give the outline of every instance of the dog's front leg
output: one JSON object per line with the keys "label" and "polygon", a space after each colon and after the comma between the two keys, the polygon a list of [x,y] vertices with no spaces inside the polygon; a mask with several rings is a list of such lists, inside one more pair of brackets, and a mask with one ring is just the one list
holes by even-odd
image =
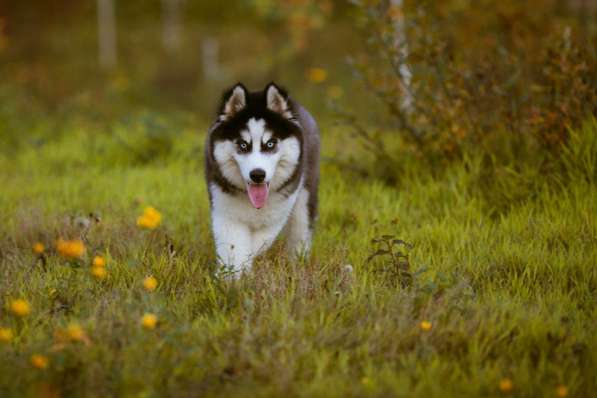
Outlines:
{"label": "dog's front leg", "polygon": [[213,221],[213,229],[217,255],[220,265],[231,268],[237,278],[242,272],[250,270],[253,257],[251,241],[251,234],[249,229],[246,225],[232,221],[226,218],[214,216]]}
{"label": "dog's front leg", "polygon": [[252,252],[255,256],[259,255],[269,249],[282,229],[281,224],[280,224],[269,227],[254,231],[252,237]]}
{"label": "dog's front leg", "polygon": [[305,257],[308,253],[310,249],[312,232],[310,224],[309,213],[308,208],[309,192],[303,189],[300,193],[289,219],[287,229],[287,240],[286,244],[289,255],[291,259],[296,260]]}

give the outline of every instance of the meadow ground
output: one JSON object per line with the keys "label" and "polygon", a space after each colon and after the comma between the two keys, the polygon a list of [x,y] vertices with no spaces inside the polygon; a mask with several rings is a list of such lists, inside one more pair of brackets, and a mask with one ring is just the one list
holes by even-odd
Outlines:
{"label": "meadow ground", "polygon": [[[177,135],[167,153],[147,160],[148,147],[115,139],[119,135],[101,134],[85,123],[63,125],[58,122],[46,128],[56,137],[0,154],[0,328],[0,396],[337,396],[503,396],[532,397],[594,396],[597,386],[596,290],[597,286],[597,189],[595,185],[595,123],[589,123],[573,141],[559,181],[531,177],[532,191],[511,201],[493,203],[491,195],[480,193],[480,164],[475,157],[448,167],[439,177],[420,172],[414,163],[397,188],[351,174],[335,163],[325,161],[322,166],[321,213],[311,258],[300,264],[289,264],[278,246],[256,264],[254,272],[235,282],[216,278],[207,199],[202,172],[202,136],[194,125]],[[57,239],[82,239],[87,250],[78,260],[68,260],[56,252]],[[137,226],[137,218],[148,205],[162,213],[161,224],[154,231]],[[327,159],[343,148],[342,132],[327,130],[323,147]],[[367,257],[400,238],[412,246],[396,242],[391,253],[382,252],[369,262]],[[522,185],[515,170],[506,171],[512,192]],[[94,256],[105,259],[102,272],[91,266]],[[44,245],[43,255],[32,252],[36,241]],[[158,287],[143,282],[147,276],[154,276]]]}

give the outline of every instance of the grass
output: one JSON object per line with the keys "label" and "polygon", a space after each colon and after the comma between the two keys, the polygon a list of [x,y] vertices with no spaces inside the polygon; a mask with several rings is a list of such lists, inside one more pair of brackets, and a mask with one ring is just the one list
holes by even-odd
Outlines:
{"label": "grass", "polygon": [[[255,265],[254,272],[235,283],[214,278],[214,261],[207,200],[202,173],[202,138],[193,124],[174,136],[169,152],[150,161],[139,155],[152,148],[144,135],[115,124],[107,134],[80,122],[36,129],[43,139],[33,140],[16,153],[1,154],[0,239],[0,327],[10,328],[15,335],[9,343],[0,343],[0,396],[328,396],[565,396],[591,396],[597,388],[597,339],[595,335],[597,272],[597,196],[592,159],[597,126],[590,122],[574,139],[560,179],[535,179],[532,194],[498,211],[492,211],[491,193],[479,194],[475,159],[448,167],[440,177],[430,177],[413,164],[398,189],[345,173],[337,164],[323,162],[320,218],[311,258],[302,264],[289,264],[278,245]],[[408,256],[399,263],[384,255],[365,261],[378,247],[370,240],[389,234],[413,245],[398,248]],[[84,239],[88,252],[81,260],[68,262],[55,253],[54,243],[59,237]],[[148,204],[162,212],[162,225],[154,231],[141,230],[134,222]],[[18,297],[30,302],[31,315],[15,318],[5,306]],[[93,255],[104,256],[108,278],[98,281],[90,274]],[[333,155],[343,132],[325,131],[325,156]],[[46,369],[33,367],[29,358],[37,353],[50,359]],[[143,328],[141,319],[146,312],[158,316],[155,329]],[[45,267],[31,248],[38,240],[46,246]],[[69,325],[81,326],[85,338],[68,341]],[[159,281],[155,291],[144,290],[143,279],[151,274]],[[396,270],[398,264],[411,275],[410,283]],[[92,212],[89,227],[77,226]]]}

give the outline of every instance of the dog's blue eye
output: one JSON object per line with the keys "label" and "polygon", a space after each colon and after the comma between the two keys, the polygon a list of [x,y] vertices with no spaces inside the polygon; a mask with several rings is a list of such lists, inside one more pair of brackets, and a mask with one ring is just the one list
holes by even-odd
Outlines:
{"label": "dog's blue eye", "polygon": [[247,151],[248,149],[248,144],[246,142],[242,141],[238,143],[239,149],[242,151]]}
{"label": "dog's blue eye", "polygon": [[276,144],[276,140],[272,139],[273,140],[269,140],[266,144],[266,148],[268,149],[272,149],[274,148]]}

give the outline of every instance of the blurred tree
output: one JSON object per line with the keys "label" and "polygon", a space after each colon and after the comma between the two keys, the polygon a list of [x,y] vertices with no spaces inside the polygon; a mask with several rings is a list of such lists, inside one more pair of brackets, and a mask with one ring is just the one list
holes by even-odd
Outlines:
{"label": "blurred tree", "polygon": [[403,4],[403,0],[391,0],[391,6],[389,10],[389,16],[393,21],[393,25],[394,47],[398,50],[393,58],[394,67],[398,69],[402,88],[402,100],[401,104],[403,111],[408,113],[412,111],[413,100],[411,88],[412,73],[406,61],[408,58],[408,43],[406,35],[405,22],[405,16]]}
{"label": "blurred tree", "polygon": [[105,68],[112,68],[117,64],[116,27],[114,5],[113,0],[97,0],[98,18],[97,20],[98,28],[99,57],[100,65]]}
{"label": "blurred tree", "polygon": [[305,73],[315,68],[325,69],[327,76],[318,88],[325,91],[327,84],[339,86],[348,81],[351,72],[344,60],[351,50],[361,46],[356,37],[349,3],[344,0],[291,0],[287,3],[268,0],[231,0],[224,2],[173,0],[146,1],[142,0],[97,0],[90,2],[71,0],[29,0],[25,2],[0,0],[0,18],[5,22],[0,37],[1,55],[10,61],[0,63],[2,85],[15,87],[20,93],[28,95],[27,103],[37,102],[53,109],[91,108],[92,112],[105,111],[110,117],[129,112],[123,104],[146,106],[170,106],[210,115],[224,85],[240,80],[255,88],[270,80],[278,80],[306,102],[314,101],[323,106],[324,96],[305,81]]}
{"label": "blurred tree", "polygon": [[162,0],[162,19],[163,23],[162,38],[163,44],[167,51],[171,52],[176,52],[181,49],[182,41],[182,32],[181,9],[182,0]]}
{"label": "blurred tree", "polygon": [[220,79],[221,73],[220,72],[221,68],[219,64],[219,42],[217,38],[211,37],[207,37],[202,40],[201,45],[201,51],[203,72],[203,76],[206,81],[216,81]]}

